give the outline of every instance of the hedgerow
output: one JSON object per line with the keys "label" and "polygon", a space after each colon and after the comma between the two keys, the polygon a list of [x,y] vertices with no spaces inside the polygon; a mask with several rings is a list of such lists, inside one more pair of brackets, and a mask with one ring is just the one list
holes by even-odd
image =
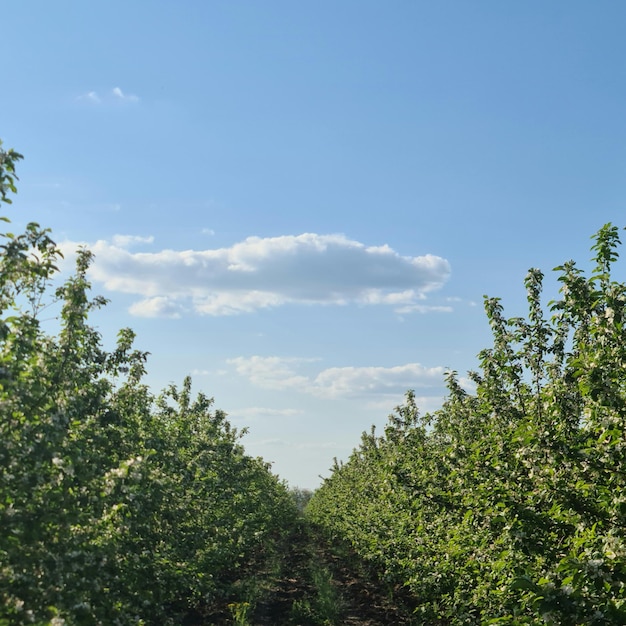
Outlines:
{"label": "hedgerow", "polygon": [[[91,298],[87,272],[93,256],[87,249],[79,250],[75,274],[54,290],[61,255],[48,230],[30,222],[22,234],[3,233],[0,260],[0,624],[178,624],[188,612],[199,612],[220,602],[239,601],[238,593],[273,556],[274,547],[296,518],[296,508],[286,488],[263,461],[246,455],[240,441],[242,434],[230,426],[223,411],[212,409],[213,400],[201,394],[193,399],[189,377],[180,388],[173,385],[155,397],[143,382],[147,353],[135,349],[133,330],[120,330],[114,350],[105,351],[100,334],[89,323],[89,313],[107,303],[102,297]],[[0,200],[9,203],[16,188],[15,166],[22,155],[0,147]],[[52,306],[58,310],[58,333],[43,332],[42,312]]]}
{"label": "hedgerow", "polygon": [[413,594],[421,624],[626,624],[626,345],[623,326],[626,320],[626,285],[612,279],[612,266],[618,257],[619,236],[617,228],[608,223],[594,236],[594,268],[588,277],[571,261],[555,268],[561,285],[559,296],[546,307],[542,303],[543,273],[532,268],[525,281],[529,307],[527,317],[505,318],[498,298],[485,298],[485,308],[493,333],[493,346],[479,353],[480,371],[469,373],[476,392],[463,390],[454,371],[447,375],[448,395],[441,410],[421,417],[411,391],[382,434],[366,433],[346,464],[335,463],[333,471],[313,497],[307,509],[309,517],[333,536],[349,542],[385,583],[406,586]]}

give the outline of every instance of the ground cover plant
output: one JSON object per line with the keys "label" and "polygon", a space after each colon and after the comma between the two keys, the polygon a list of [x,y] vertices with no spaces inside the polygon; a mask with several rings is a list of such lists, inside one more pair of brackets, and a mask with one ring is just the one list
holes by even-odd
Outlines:
{"label": "ground cover plant", "polygon": [[[3,233],[0,253],[0,624],[176,624],[193,614],[199,619],[217,604],[248,602],[247,590],[295,519],[297,509],[284,484],[271,473],[269,465],[244,453],[239,434],[205,395],[192,396],[190,378],[154,397],[142,380],[148,354],[133,347],[134,333],[129,329],[120,330],[114,350],[105,352],[99,333],[88,323],[91,311],[107,303],[100,297],[91,297],[87,271],[92,258],[88,249],[79,251],[75,274],[53,290],[60,253],[48,231],[31,222],[22,234]],[[0,147],[0,200],[9,205],[16,190],[16,166],[22,155]],[[58,312],[58,333],[45,333],[41,321],[42,313],[52,305]]]}
{"label": "ground cover plant", "polygon": [[525,281],[528,298],[528,317],[506,318],[498,298],[485,298],[485,307],[493,333],[493,346],[480,352],[480,369],[470,374],[476,392],[463,390],[454,371],[446,378],[449,392],[442,409],[431,415],[420,415],[412,392],[390,420],[383,434],[365,433],[347,463],[337,463],[307,507],[309,517],[334,539],[348,542],[389,588],[400,585],[409,589],[415,601],[418,624],[626,624],[626,344],[623,327],[626,320],[626,285],[612,278],[612,266],[618,258],[619,231],[608,223],[594,236],[594,268],[588,277],[571,260],[556,268],[561,286],[558,297],[546,305],[542,301],[542,272],[532,268]]}

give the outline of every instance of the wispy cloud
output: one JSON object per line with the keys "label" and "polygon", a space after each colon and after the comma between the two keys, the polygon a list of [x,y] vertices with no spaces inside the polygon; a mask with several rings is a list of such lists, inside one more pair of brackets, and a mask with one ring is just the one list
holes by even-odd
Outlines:
{"label": "wispy cloud", "polygon": [[78,96],[78,100],[86,101],[92,103],[97,104],[101,103],[101,97],[94,91],[90,91],[85,93]]}
{"label": "wispy cloud", "polygon": [[[447,311],[448,307],[429,307],[423,302],[428,293],[441,287],[449,277],[450,267],[447,259],[429,254],[418,256],[402,256],[388,246],[369,246],[341,235],[305,234],[266,238],[250,237],[227,248],[176,251],[136,252],[128,249],[136,243],[150,243],[150,239],[119,235],[109,240],[100,240],[88,246],[97,256],[91,271],[91,279],[103,283],[108,290],[134,294],[143,298],[130,309],[136,315],[181,314],[186,311],[215,316],[238,314],[289,304],[388,306],[403,312]],[[68,255],[76,246],[76,242],[66,242],[62,247]]]}
{"label": "wispy cloud", "polygon": [[213,371],[206,369],[202,369],[196,368],[191,371],[191,376],[206,376],[210,375],[214,373]]}
{"label": "wispy cloud", "polygon": [[135,95],[131,94],[125,94],[120,87],[114,87],[112,90],[112,95],[119,100],[129,102],[139,102],[139,97]]}
{"label": "wispy cloud", "polygon": [[291,450],[329,450],[344,449],[345,445],[337,443],[333,441],[320,443],[316,442],[312,442],[304,443],[296,441],[289,441],[284,439],[274,438],[273,439],[251,440],[246,442],[246,445],[253,445],[259,448],[265,447],[272,448],[288,448]]}
{"label": "wispy cloud", "polygon": [[423,314],[436,312],[437,313],[450,313],[454,310],[452,306],[444,305],[445,306],[436,305],[412,304],[410,305],[402,306],[397,308],[396,312],[400,314],[419,313]]}
{"label": "wispy cloud", "polygon": [[130,314],[140,317],[153,318],[161,317],[172,318],[180,318],[185,311],[184,307],[164,296],[156,296],[154,297],[145,299],[132,304],[129,309]]}
{"label": "wispy cloud", "polygon": [[276,390],[291,390],[321,397],[331,398],[382,394],[401,395],[408,389],[435,389],[439,391],[443,388],[445,368],[440,366],[434,367],[426,367],[418,363],[411,363],[389,367],[374,366],[368,367],[337,367],[327,368],[311,375],[302,372],[304,364],[312,362],[312,359],[252,356],[229,359],[228,363],[233,366],[238,374],[248,379],[252,384],[262,388]]}
{"label": "wispy cloud", "polygon": [[[402,393],[394,394],[386,394],[366,402],[365,407],[370,410],[374,411],[381,416],[387,415],[391,415],[397,407],[403,405],[405,401],[406,388]],[[421,414],[432,412],[442,407],[444,397],[444,393],[437,395],[421,395],[415,397],[415,402]]]}
{"label": "wispy cloud", "polygon": [[114,235],[112,239],[112,243],[116,246],[123,248],[127,248],[139,244],[148,244],[153,243],[155,237],[151,236],[120,235]]}
{"label": "wispy cloud", "polygon": [[303,413],[303,411],[299,409],[293,409],[289,408],[285,409],[281,409],[264,407],[247,407],[229,411],[229,418],[236,419],[245,419],[247,420],[261,418],[284,417],[294,417]]}
{"label": "wispy cloud", "polygon": [[93,104],[104,104],[107,102],[119,102],[136,103],[140,100],[138,96],[124,93],[120,87],[115,87],[101,96],[97,91],[92,90],[82,94],[76,99]]}
{"label": "wispy cloud", "polygon": [[268,357],[256,356],[249,357],[239,357],[227,360],[230,365],[234,365],[237,373],[249,379],[252,384],[262,388],[277,390],[294,389],[304,389],[309,387],[311,383],[310,377],[296,373],[298,367],[305,363],[314,361],[315,359],[291,358],[272,356]]}
{"label": "wispy cloud", "polygon": [[468,300],[460,297],[454,296],[449,296],[445,298],[445,301],[452,303],[463,303],[468,306],[473,307],[477,306],[476,302],[472,300]]}

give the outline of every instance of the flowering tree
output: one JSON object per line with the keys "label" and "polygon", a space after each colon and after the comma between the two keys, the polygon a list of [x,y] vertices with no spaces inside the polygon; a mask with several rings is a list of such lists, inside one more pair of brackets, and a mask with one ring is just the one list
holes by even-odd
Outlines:
{"label": "flowering tree", "polygon": [[[216,601],[238,600],[246,583],[272,554],[273,547],[296,514],[290,495],[262,460],[246,457],[237,432],[204,394],[192,398],[190,378],[154,397],[142,381],[148,354],[133,348],[134,333],[129,329],[120,330],[114,351],[104,351],[99,333],[89,325],[89,313],[107,303],[102,297],[90,298],[87,272],[93,255],[87,250],[79,250],[75,273],[54,291],[51,287],[60,253],[47,230],[32,222],[20,236],[4,232],[0,255],[0,624],[110,624],[179,623],[185,614],[202,611]],[[8,204],[15,189],[15,166],[22,155],[0,148],[0,199]],[[39,314],[52,303],[59,310],[57,334],[44,333]]]}
{"label": "flowering tree", "polygon": [[505,318],[498,298],[485,298],[485,307],[493,333],[493,346],[479,353],[480,371],[469,373],[476,386],[475,394],[462,390],[453,371],[448,376],[449,394],[441,410],[421,418],[411,392],[381,437],[367,433],[347,464],[336,464],[332,474],[314,496],[308,509],[312,518],[334,535],[348,540],[356,550],[389,584],[406,586],[414,593],[416,612],[425,623],[468,624],[626,624],[626,345],[623,326],[626,321],[626,285],[612,279],[612,267],[618,257],[619,229],[608,223],[594,236],[594,267],[589,278],[571,261],[559,266],[560,297],[549,303],[550,316],[545,315],[541,300],[543,274],[531,269],[525,281],[529,307],[527,317]]}

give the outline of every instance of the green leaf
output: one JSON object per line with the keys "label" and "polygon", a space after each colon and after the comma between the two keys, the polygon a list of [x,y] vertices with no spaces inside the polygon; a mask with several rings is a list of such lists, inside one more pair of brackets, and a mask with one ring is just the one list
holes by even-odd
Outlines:
{"label": "green leaf", "polygon": [[541,588],[526,576],[522,576],[517,578],[511,583],[510,588],[513,590],[528,590],[537,593],[541,593]]}

